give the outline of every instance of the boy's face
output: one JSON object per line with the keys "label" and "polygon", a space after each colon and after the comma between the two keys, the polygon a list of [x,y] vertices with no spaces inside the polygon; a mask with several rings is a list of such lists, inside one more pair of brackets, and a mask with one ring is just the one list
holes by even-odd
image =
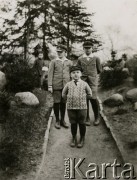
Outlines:
{"label": "boy's face", "polygon": [[75,70],[77,71],[72,71],[71,74],[71,78],[75,80],[79,80],[82,75],[82,74],[80,70]]}
{"label": "boy's face", "polygon": [[92,52],[92,47],[84,47],[84,52],[85,50],[86,55],[90,55]]}
{"label": "boy's face", "polygon": [[43,53],[41,51],[38,56],[40,58],[38,59],[43,59]]}
{"label": "boy's face", "polygon": [[65,51],[63,50],[59,50],[61,51],[57,51],[58,57],[61,58],[65,57]]}

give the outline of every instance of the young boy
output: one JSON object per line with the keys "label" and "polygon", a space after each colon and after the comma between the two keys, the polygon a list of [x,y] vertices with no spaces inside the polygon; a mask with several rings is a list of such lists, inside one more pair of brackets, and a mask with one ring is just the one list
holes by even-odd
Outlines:
{"label": "young boy", "polygon": [[80,140],[77,146],[79,148],[83,147],[85,138],[86,129],[85,120],[86,122],[87,112],[87,97],[90,98],[92,97],[92,93],[90,88],[86,82],[85,82],[80,78],[82,74],[81,69],[80,67],[76,66],[72,66],[70,69],[70,75],[72,79],[71,81],[67,83],[63,90],[62,95],[63,98],[67,99],[67,105],[69,120],[71,124],[71,126],[72,140],[70,145],[71,147],[75,147],[77,142],[77,137],[76,139],[77,131],[77,127],[79,124],[80,136]]}
{"label": "young boy", "polygon": [[[83,45],[84,52],[85,52],[78,60],[77,65],[81,67],[83,71],[82,75],[82,79],[87,82],[91,89],[93,94],[92,99],[91,98],[90,102],[92,106],[95,118],[94,123],[95,126],[99,125],[100,120],[99,109],[99,104],[97,98],[98,79],[98,74],[101,73],[102,69],[101,62],[100,64],[100,59],[92,54],[93,49],[92,48],[93,45],[92,42],[88,41],[85,41]],[[86,125],[90,125],[89,112],[89,100],[87,103],[88,107],[87,116]]]}
{"label": "young boy", "polygon": [[36,57],[35,55],[36,59],[34,63],[34,66],[33,66],[36,70],[38,77],[39,80],[38,85],[38,86],[40,90],[43,85],[43,79],[44,81],[43,74],[43,70],[42,69],[44,65],[43,54],[42,49],[38,49],[40,50],[38,51]]}
{"label": "young boy", "polygon": [[[62,90],[66,84],[66,83],[70,81],[70,78],[69,69],[72,65],[72,61],[71,61],[66,58],[66,54],[67,48],[65,45],[59,45],[57,48],[57,50],[58,58],[51,61],[49,68],[48,75],[48,90],[53,94],[54,106],[53,105],[55,117],[56,119],[55,128],[60,129],[60,126],[63,126],[64,128],[68,128],[68,126],[65,121],[64,116],[65,118],[66,103],[62,98]],[[60,120],[59,116],[59,112],[60,112],[61,118]]]}

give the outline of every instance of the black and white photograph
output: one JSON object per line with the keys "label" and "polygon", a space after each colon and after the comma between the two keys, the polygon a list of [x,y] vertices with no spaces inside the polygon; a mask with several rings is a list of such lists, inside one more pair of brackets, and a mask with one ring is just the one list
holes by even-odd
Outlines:
{"label": "black and white photograph", "polygon": [[137,179],[137,0],[0,0],[0,180],[58,180],[73,179],[77,180],[88,179],[105,179],[112,180]]}

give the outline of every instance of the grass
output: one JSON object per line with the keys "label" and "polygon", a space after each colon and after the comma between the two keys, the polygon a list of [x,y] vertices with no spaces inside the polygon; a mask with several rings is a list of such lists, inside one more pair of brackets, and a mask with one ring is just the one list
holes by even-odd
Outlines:
{"label": "grass", "polygon": [[2,127],[5,133],[2,141],[0,144],[0,167],[5,173],[5,175],[8,174],[10,175],[7,177],[14,176],[20,172],[25,173],[26,173],[31,170],[35,170],[40,161],[40,158],[43,152],[42,151],[42,146],[44,141],[44,137],[47,126],[48,120],[51,110],[52,105],[52,101],[51,97],[49,93],[45,91],[41,91],[35,90],[33,93],[37,96],[40,102],[39,106],[34,108],[25,106],[19,107],[14,106],[14,107],[9,110],[8,117],[6,121],[7,122],[2,125]]}

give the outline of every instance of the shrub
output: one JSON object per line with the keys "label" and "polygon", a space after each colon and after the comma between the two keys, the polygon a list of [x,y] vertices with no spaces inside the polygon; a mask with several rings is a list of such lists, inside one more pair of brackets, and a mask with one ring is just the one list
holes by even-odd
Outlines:
{"label": "shrub", "polygon": [[[1,58],[0,61],[1,66],[3,63],[13,63],[15,59],[19,58],[21,55],[16,54],[4,53]],[[23,55],[22,56],[23,58]]]}
{"label": "shrub", "polygon": [[134,82],[137,86],[137,66],[134,70],[133,76]]}
{"label": "shrub", "polygon": [[50,93],[49,93],[45,91],[40,91],[37,89],[35,89],[34,93],[38,98],[41,104],[37,107],[21,106],[15,105],[10,107],[7,118],[6,123],[2,124],[2,128],[4,133],[4,138],[2,142],[0,142],[0,171],[2,167],[4,170],[8,167],[15,172],[15,171],[14,167],[19,169],[20,170],[29,170],[27,166],[31,167],[31,163],[30,159],[35,159],[35,162],[38,155],[40,146],[42,145],[45,132],[47,126],[48,118],[50,114],[53,103],[51,99]]}
{"label": "shrub", "polygon": [[121,84],[125,78],[125,77],[124,73],[120,70],[117,70],[112,69],[108,70],[105,70],[101,73],[100,78],[100,84],[102,88],[107,89],[114,87]]}
{"label": "shrub", "polygon": [[11,98],[9,94],[5,91],[0,91],[0,122],[3,123],[1,122],[5,121],[8,111],[10,107],[9,102]]}
{"label": "shrub", "polygon": [[8,167],[13,167],[17,165],[18,161],[19,145],[17,144],[12,140],[8,138],[5,138],[5,140],[4,138],[0,144],[0,169],[6,170],[5,169]]}
{"label": "shrub", "polygon": [[4,68],[4,72],[6,75],[7,82],[6,89],[7,91],[15,93],[18,92],[28,91],[32,91],[37,85],[38,79],[38,77],[34,69],[29,67],[28,62],[22,59],[15,59],[14,62],[10,63],[7,63],[6,67]]}
{"label": "shrub", "polygon": [[137,59],[135,58],[131,58],[133,59],[128,59],[130,60],[126,61],[126,67],[128,68],[131,75],[132,77],[134,74],[135,69],[137,69]]}

